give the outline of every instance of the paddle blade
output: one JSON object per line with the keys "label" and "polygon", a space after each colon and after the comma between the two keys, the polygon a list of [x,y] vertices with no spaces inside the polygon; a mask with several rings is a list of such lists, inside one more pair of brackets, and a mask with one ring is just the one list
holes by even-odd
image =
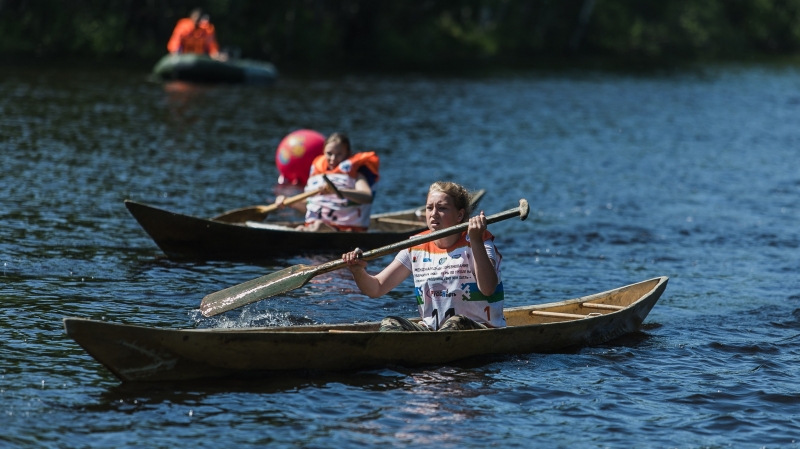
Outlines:
{"label": "paddle blade", "polygon": [[263,221],[269,213],[269,211],[264,212],[265,206],[251,206],[238,209],[232,210],[211,218],[212,221],[224,222],[225,223],[243,223],[247,221]]}
{"label": "paddle blade", "polygon": [[210,317],[264,299],[302,287],[314,276],[314,267],[300,264],[251,280],[205,296],[201,303],[200,309],[203,316]]}

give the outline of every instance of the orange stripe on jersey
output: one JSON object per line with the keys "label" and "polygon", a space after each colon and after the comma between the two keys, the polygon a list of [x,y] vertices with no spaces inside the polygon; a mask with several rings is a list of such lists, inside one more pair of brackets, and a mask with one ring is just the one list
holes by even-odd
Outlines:
{"label": "orange stripe on jersey", "polygon": [[[444,254],[455,250],[459,248],[469,246],[469,242],[467,242],[467,232],[464,231],[457,242],[449,248],[440,248],[433,242],[428,242],[409,248],[409,251],[425,251],[434,254]],[[484,231],[483,237],[483,241],[491,239],[492,241],[495,237],[488,231]],[[429,229],[416,235],[426,235],[432,233]]]}

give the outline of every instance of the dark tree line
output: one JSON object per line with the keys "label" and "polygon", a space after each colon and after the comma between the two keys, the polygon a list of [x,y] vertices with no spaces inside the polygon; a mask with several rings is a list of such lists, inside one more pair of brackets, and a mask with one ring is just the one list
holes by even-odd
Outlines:
{"label": "dark tree line", "polygon": [[210,14],[221,46],[239,50],[242,56],[300,67],[321,66],[353,66],[383,68],[413,67],[418,68],[492,64],[532,66],[543,60],[568,60],[587,57],[600,57],[648,61],[746,58],[761,55],[792,55],[800,50],[800,0],[673,0],[663,1],[615,0],[196,0],[0,0],[0,54],[10,57],[31,58],[80,58],[154,60],[166,52],[165,45],[176,21],[198,5]]}

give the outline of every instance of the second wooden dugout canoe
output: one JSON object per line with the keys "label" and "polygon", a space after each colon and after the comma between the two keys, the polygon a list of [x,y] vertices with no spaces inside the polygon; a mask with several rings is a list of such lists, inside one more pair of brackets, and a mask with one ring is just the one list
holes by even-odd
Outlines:
{"label": "second wooden dugout canoe", "polygon": [[[218,260],[258,260],[284,255],[308,253],[333,253],[349,251],[357,247],[366,250],[377,248],[401,241],[426,229],[424,217],[420,217],[415,209],[372,215],[369,232],[340,232],[316,233],[297,231],[292,227],[303,223],[228,223],[172,212],[126,199],[125,206],[142,227],[168,257],[175,259]],[[474,209],[485,193],[483,189],[472,195],[471,202]]]}

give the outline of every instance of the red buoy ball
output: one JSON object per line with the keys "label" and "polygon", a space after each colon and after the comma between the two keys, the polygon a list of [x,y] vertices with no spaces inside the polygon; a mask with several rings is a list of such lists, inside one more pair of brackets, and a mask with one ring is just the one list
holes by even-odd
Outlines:
{"label": "red buoy ball", "polygon": [[288,134],[280,143],[277,150],[275,161],[280,175],[278,183],[282,184],[305,185],[308,179],[311,165],[314,159],[323,153],[325,138],[322,134],[312,130],[301,129]]}

